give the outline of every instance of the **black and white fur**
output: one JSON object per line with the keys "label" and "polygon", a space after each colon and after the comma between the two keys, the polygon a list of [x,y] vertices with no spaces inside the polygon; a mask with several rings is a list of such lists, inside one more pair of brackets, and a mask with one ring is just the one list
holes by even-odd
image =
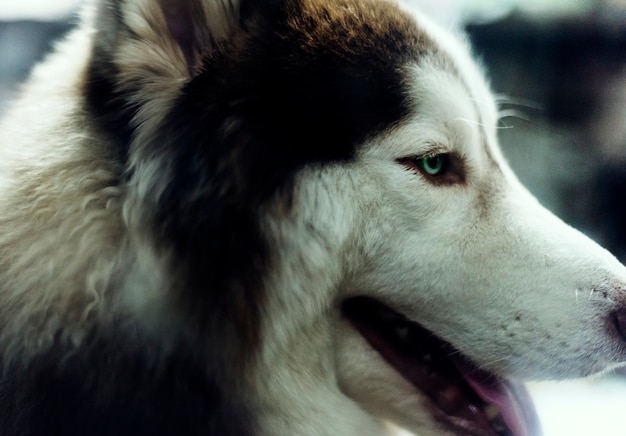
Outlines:
{"label": "black and white fur", "polygon": [[[602,372],[626,361],[626,270],[611,255],[546,211],[519,183],[499,153],[496,135],[498,115],[490,92],[463,43],[405,6],[383,0],[104,0],[85,6],[82,23],[34,73],[0,127],[0,435],[386,435],[387,420],[416,434],[482,434],[473,424],[446,415],[433,395],[424,393],[388,363],[346,316],[346,302],[366,296],[431,331],[477,368],[501,379],[560,379]],[[420,164],[426,156],[446,155],[446,171],[430,176]]]}

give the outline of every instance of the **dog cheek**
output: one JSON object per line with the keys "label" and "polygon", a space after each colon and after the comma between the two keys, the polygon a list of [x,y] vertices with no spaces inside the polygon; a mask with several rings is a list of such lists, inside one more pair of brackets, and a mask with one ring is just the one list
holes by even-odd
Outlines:
{"label": "dog cheek", "polygon": [[384,420],[389,420],[417,434],[429,433],[435,430],[445,435],[446,429],[433,416],[434,406],[431,401],[381,358],[378,352],[371,348],[353,328],[347,325],[347,320],[339,324],[339,330],[336,336],[337,340],[337,348],[336,367],[339,386],[343,393],[355,401],[370,414]]}

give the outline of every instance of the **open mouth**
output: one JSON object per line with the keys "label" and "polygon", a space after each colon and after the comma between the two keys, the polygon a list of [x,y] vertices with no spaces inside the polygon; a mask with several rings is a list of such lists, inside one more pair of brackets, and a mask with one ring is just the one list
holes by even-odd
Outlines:
{"label": "open mouth", "polygon": [[343,314],[355,327],[374,349],[395,369],[433,402],[441,413],[434,413],[435,417],[443,421],[461,434],[486,436],[493,435],[535,436],[541,434],[539,423],[532,401],[524,386],[478,368],[452,346],[423,327],[375,300],[367,297],[353,297],[342,304]]}

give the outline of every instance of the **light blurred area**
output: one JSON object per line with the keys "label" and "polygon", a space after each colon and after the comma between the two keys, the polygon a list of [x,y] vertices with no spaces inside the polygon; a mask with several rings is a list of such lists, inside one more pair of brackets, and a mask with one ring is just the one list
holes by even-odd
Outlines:
{"label": "light blurred area", "polygon": [[[502,118],[499,131],[503,148],[512,166],[522,181],[549,209],[608,248],[622,260],[626,262],[626,0],[406,0],[423,8],[428,14],[445,23],[456,23],[466,29],[475,51],[491,79],[492,87],[500,96]],[[545,436],[626,436],[626,423],[620,413],[626,413],[626,374],[615,374],[596,379],[555,384],[539,383],[531,386],[545,430]],[[6,105],[34,62],[50,49],[50,43],[73,25],[76,0],[0,0],[0,113]]]}
{"label": "light blurred area", "polygon": [[0,114],[5,110],[10,100],[14,97],[19,85],[27,76],[33,64],[42,58],[45,53],[49,51],[54,41],[67,32],[75,21],[75,12],[81,0],[0,0]]}
{"label": "light blurred area", "polygon": [[603,378],[578,380],[559,383],[534,383],[529,386],[532,395],[540,418],[545,436],[626,436],[626,423],[622,414],[626,411],[626,377],[601,377]]}
{"label": "light blurred area", "polygon": [[0,18],[4,20],[38,20],[45,21],[56,20],[65,18],[73,12],[79,4],[81,0],[3,0],[0,3]]}

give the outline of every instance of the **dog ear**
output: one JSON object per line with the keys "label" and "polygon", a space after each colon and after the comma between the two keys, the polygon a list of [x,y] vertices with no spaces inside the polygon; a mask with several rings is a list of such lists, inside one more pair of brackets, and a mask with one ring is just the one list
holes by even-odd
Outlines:
{"label": "dog ear", "polygon": [[[194,74],[200,67],[202,57],[217,49],[241,27],[242,0],[111,0],[103,2],[96,16],[96,53],[116,65],[121,72],[133,69],[147,75],[151,72],[162,76],[184,78]],[[243,0],[244,11],[249,9],[245,4],[248,0]]]}
{"label": "dog ear", "polygon": [[227,42],[250,30],[254,26],[262,26],[268,17],[288,0],[101,0],[93,17],[87,16],[87,21],[93,20],[95,28],[93,51],[88,71],[87,84],[88,100],[96,114],[111,124],[111,129],[119,132],[128,131],[129,126],[145,125],[148,120],[158,120],[177,97],[182,87],[202,70],[203,60],[225,49]]}
{"label": "dog ear", "polygon": [[146,10],[153,17],[147,17],[150,21],[144,21],[143,25],[148,24],[156,35],[168,35],[171,39],[173,47],[178,49],[183,56],[178,56],[178,60],[184,60],[186,66],[191,74],[200,66],[202,55],[218,48],[222,41],[226,40],[237,29],[239,22],[240,2],[236,0],[217,0],[209,1],[187,0],[160,0],[152,3],[158,5],[157,10]]}

